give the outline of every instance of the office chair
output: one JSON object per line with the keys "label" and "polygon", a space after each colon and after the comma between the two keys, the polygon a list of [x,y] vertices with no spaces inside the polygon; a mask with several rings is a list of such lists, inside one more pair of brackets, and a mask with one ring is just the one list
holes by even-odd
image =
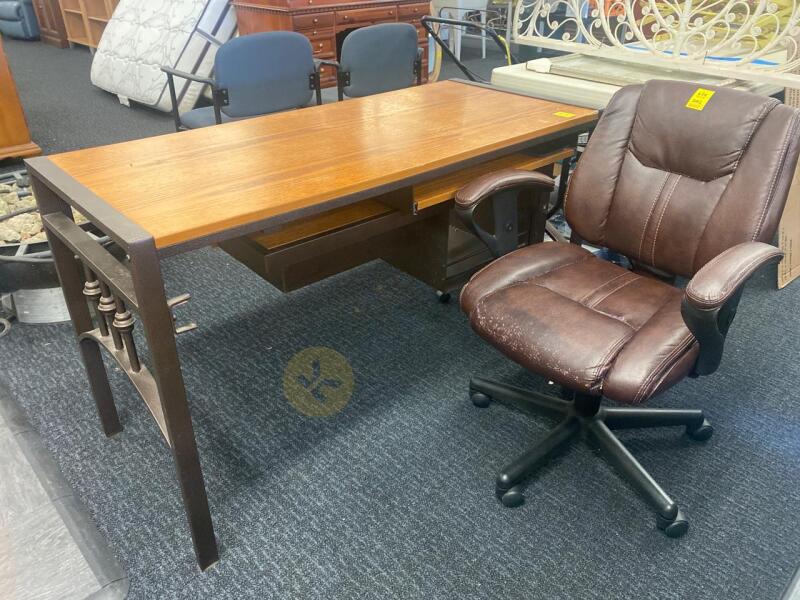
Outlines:
{"label": "office chair", "polygon": [[337,69],[338,93],[339,101],[347,97],[361,97],[408,87],[415,83],[419,85],[422,80],[422,67],[421,62],[423,51],[418,45],[417,29],[409,23],[384,23],[353,30],[345,37],[340,54],[340,61],[320,61]]}
{"label": "office chair", "polygon": [[[220,46],[215,57],[213,78],[204,78],[168,67],[161,67],[167,78],[176,130],[194,129],[306,106],[316,92],[316,104],[322,103],[318,62],[314,60],[312,48],[307,38],[301,34],[287,31],[274,31],[247,35],[229,40]],[[197,108],[179,115],[174,76],[210,85],[213,105]]]}
{"label": "office chair", "polygon": [[[651,81],[644,85],[624,87],[612,98],[570,180],[564,211],[577,243],[542,243],[510,251],[474,275],[462,291],[461,304],[475,332],[521,366],[562,386],[559,398],[473,377],[469,385],[473,404],[486,408],[493,399],[560,418],[560,424],[528,451],[501,470],[495,487],[504,505],[517,506],[524,501],[522,483],[543,461],[581,433],[587,433],[656,511],[657,526],[672,538],[682,536],[689,527],[684,513],[614,435],[613,430],[639,427],[682,426],[692,440],[707,440],[714,432],[702,410],[639,408],[641,404],[685,378],[712,374],[720,363],[725,339],[747,279],[765,264],[777,262],[783,253],[770,244],[779,222],[798,159],[800,113],[770,98],[724,88],[711,88],[709,94],[686,82]],[[504,238],[505,222],[495,217],[494,235],[486,232],[475,215],[482,208],[525,189],[552,189],[553,180],[539,173],[509,170],[483,176],[457,192],[457,211],[466,224],[485,239],[498,257],[517,245]],[[626,269],[599,258],[581,246],[580,240],[628,256],[633,268]],[[685,289],[674,286],[675,276],[689,278]],[[628,407],[601,406],[603,397]]]}

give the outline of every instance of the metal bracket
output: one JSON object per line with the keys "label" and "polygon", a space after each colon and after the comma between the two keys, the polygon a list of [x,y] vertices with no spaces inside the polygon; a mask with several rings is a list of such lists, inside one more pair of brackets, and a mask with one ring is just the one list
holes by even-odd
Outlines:
{"label": "metal bracket", "polygon": [[[191,298],[190,293],[185,293],[167,300],[167,305],[172,314],[174,324],[178,320],[174,313],[174,309],[180,306],[187,304]],[[182,334],[198,328],[197,324],[193,322],[188,323],[188,324],[180,326],[174,325],[174,331],[176,335]]]}
{"label": "metal bracket", "polygon": [[339,77],[342,87],[346,87],[351,85],[351,73],[348,71],[339,71]]}
{"label": "metal bracket", "polygon": [[309,89],[316,90],[320,83],[320,77],[319,73],[315,71],[309,75]]}
{"label": "metal bracket", "polygon": [[228,89],[224,88],[217,88],[212,90],[212,95],[215,96],[220,106],[229,106],[229,98]]}

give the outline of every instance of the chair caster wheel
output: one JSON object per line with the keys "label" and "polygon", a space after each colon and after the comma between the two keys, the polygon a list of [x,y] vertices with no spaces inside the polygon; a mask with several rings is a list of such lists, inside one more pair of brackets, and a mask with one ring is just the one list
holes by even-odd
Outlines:
{"label": "chair caster wheel", "polygon": [[492,398],[484,393],[478,392],[471,392],[471,400],[473,404],[477,407],[481,408],[485,408],[489,406],[492,402]]}
{"label": "chair caster wheel", "polygon": [[451,294],[448,292],[446,292],[436,291],[439,303],[445,304],[449,303],[451,299]]}
{"label": "chair caster wheel", "polygon": [[707,419],[704,419],[703,423],[698,427],[691,429],[687,427],[686,433],[692,440],[699,441],[705,441],[711,438],[713,434],[713,428]]}
{"label": "chair caster wheel", "polygon": [[669,538],[677,538],[681,537],[687,533],[689,527],[689,523],[682,511],[678,510],[676,517],[672,520],[668,520],[659,514],[656,515],[658,528],[662,530]]}
{"label": "chair caster wheel", "polygon": [[507,490],[502,490],[498,489],[497,493],[503,505],[508,508],[514,508],[523,505],[525,501],[524,491],[521,486],[514,486]]}

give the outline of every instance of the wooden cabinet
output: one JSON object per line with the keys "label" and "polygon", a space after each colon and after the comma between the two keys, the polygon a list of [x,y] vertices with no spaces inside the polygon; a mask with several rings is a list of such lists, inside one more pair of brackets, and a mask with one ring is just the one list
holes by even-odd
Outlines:
{"label": "wooden cabinet", "polygon": [[[428,47],[427,36],[419,20],[429,12],[429,4],[415,0],[365,0],[358,2],[338,0],[231,0],[236,9],[238,28],[241,35],[264,31],[289,30],[304,34],[311,42],[315,58],[338,60],[342,41],[349,30],[379,23],[396,22],[407,22],[415,25],[418,31],[419,44],[424,50],[423,65],[427,65]],[[324,88],[337,85],[335,71],[329,67],[321,67],[321,82]],[[423,67],[423,80],[427,80],[427,69]]]}
{"label": "wooden cabinet", "polygon": [[33,6],[36,14],[40,29],[40,37],[43,42],[62,48],[68,47],[68,41],[64,21],[58,0],[33,0]]}
{"label": "wooden cabinet", "polygon": [[98,45],[106,25],[120,0],[59,0],[68,40],[70,43],[84,45],[94,49]]}
{"label": "wooden cabinet", "polygon": [[9,68],[0,37],[0,160],[15,157],[27,157],[41,154],[41,149],[31,141],[24,113],[21,106],[16,86]]}

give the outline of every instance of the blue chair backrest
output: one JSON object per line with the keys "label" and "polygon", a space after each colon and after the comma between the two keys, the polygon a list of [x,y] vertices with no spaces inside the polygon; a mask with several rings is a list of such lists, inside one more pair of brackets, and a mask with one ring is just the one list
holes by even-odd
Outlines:
{"label": "blue chair backrest", "polygon": [[304,106],[310,102],[313,91],[310,87],[309,78],[315,71],[312,48],[307,38],[301,34],[285,31],[278,31],[253,34],[235,38],[225,43],[218,49],[215,59],[215,80],[218,86],[228,90],[229,104],[221,109],[230,117],[244,117],[270,113]]}
{"label": "blue chair backrest", "polygon": [[340,62],[342,70],[350,72],[350,85],[345,87],[344,91],[347,96],[354,97],[364,96],[408,87],[415,82],[414,67],[418,49],[417,30],[413,25],[406,23],[387,23],[356,29],[347,35],[343,43]]}

